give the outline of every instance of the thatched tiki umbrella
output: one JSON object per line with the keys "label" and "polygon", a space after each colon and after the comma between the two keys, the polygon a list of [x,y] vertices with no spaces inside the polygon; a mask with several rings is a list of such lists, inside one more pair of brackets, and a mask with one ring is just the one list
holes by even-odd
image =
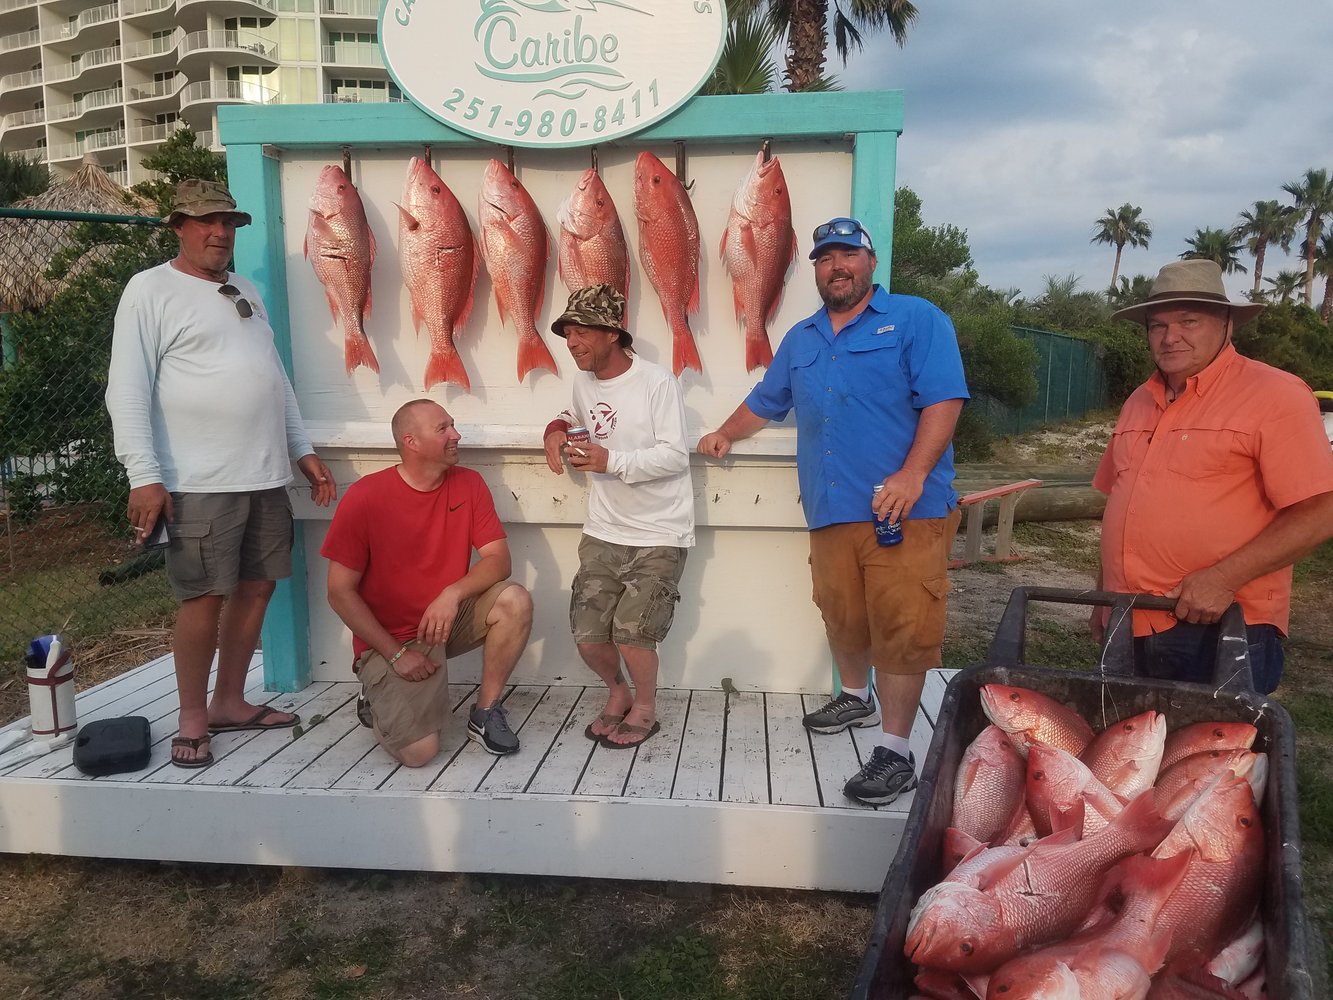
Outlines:
{"label": "thatched tiki umbrella", "polygon": [[[52,259],[69,244],[71,235],[78,222],[43,219],[0,218],[0,313],[39,309],[63,288],[63,282],[52,282],[47,275]],[[112,181],[89,154],[73,175],[42,193],[16,202],[13,208],[123,215],[157,216],[157,208],[152,202],[136,195]],[[71,268],[68,277],[77,274],[88,261],[103,251],[93,249]]]}

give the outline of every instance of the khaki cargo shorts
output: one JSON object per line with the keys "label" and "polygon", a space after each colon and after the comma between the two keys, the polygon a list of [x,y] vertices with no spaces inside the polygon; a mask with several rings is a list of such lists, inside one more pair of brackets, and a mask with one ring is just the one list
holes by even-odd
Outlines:
{"label": "khaki cargo shorts", "polygon": [[678,586],[689,550],[681,547],[665,546],[637,547],[611,543],[584,534],[578,549],[580,565],[572,584],[570,611],[571,631],[576,643],[597,644],[612,642],[623,645],[653,649],[668,635],[680,597]]}
{"label": "khaki cargo shorts", "polygon": [[449,694],[447,660],[468,652],[483,644],[488,632],[486,621],[500,593],[515,582],[507,580],[495,584],[479,596],[462,601],[447,642],[433,645],[413,640],[410,647],[425,653],[440,668],[422,681],[409,681],[399,676],[378,652],[368,649],[353,666],[373,716],[375,737],[388,749],[397,752],[441,730],[455,706]]}
{"label": "khaki cargo shorts", "polygon": [[170,525],[171,540],[166,552],[167,578],[177,600],[184,601],[208,595],[231,595],[240,580],[275,580],[290,577],[294,522],[290,500],[284,487],[260,491],[232,493],[172,493],[173,519]]}
{"label": "khaki cargo shorts", "polygon": [[810,532],[813,599],[821,612],[831,645],[849,649],[869,649],[877,673],[917,674],[940,666],[948,591],[947,563],[952,542],[962,515],[957,508],[944,518],[904,520],[902,544],[891,547],[877,545],[872,522],[836,524]]}

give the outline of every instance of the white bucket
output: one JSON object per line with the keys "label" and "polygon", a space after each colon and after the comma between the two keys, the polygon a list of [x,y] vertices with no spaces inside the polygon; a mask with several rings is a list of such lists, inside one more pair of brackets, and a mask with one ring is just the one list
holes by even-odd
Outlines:
{"label": "white bucket", "polygon": [[76,730],[74,669],[70,650],[65,648],[56,634],[32,641],[27,659],[27,678],[31,712],[30,724],[33,740],[53,740]]}

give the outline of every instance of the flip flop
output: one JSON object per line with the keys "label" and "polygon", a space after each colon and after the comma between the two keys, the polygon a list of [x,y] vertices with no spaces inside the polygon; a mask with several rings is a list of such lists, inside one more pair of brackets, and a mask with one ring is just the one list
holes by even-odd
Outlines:
{"label": "flip flop", "polygon": [[604,738],[598,741],[603,748],[619,750],[637,748],[660,731],[661,727],[660,721],[655,721],[651,728],[621,722],[616,728],[615,733],[622,735],[637,735],[641,738],[629,743],[617,743]]}
{"label": "flip flop", "polygon": [[[248,719],[240,722],[218,723],[209,723],[209,733],[216,733],[253,730],[275,730],[292,728],[300,723],[300,717],[292,713],[283,713],[269,706],[262,706]],[[265,722],[270,716],[292,714],[292,719],[278,722]]]}
{"label": "flip flop", "polygon": [[210,739],[208,735],[195,738],[189,738],[181,736],[174,737],[171,742],[171,763],[179,768],[192,769],[203,768],[212,765],[215,759],[210,749],[203,757],[190,759],[178,758],[175,753],[176,748],[186,748],[197,751],[201,745],[209,743]]}
{"label": "flip flop", "polygon": [[[626,713],[615,715],[608,713],[601,713],[595,722],[607,726],[617,726],[622,723]],[[594,723],[590,723],[585,729],[585,737],[591,741],[596,742],[600,742],[605,734],[596,733],[593,729]]]}

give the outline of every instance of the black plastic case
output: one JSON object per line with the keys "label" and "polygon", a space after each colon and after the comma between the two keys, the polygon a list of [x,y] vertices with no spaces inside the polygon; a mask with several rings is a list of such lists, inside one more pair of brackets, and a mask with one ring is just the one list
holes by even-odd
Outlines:
{"label": "black plastic case", "polygon": [[79,772],[93,776],[107,775],[140,770],[148,765],[151,749],[150,723],[141,715],[92,721],[79,730],[74,744],[73,761]]}

